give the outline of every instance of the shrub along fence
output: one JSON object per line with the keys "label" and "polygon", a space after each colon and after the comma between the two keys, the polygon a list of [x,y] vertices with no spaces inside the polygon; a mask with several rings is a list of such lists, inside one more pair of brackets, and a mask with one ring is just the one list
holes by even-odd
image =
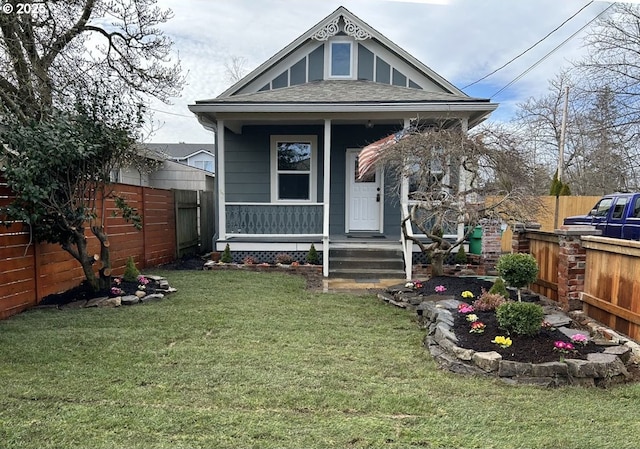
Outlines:
{"label": "shrub along fence", "polygon": [[[37,243],[32,240],[29,226],[23,223],[14,223],[9,227],[0,226],[0,320],[38,304],[45,296],[63,292],[79,285],[84,278],[80,264],[57,244]],[[113,189],[143,215],[143,228],[140,232],[123,219],[112,199],[107,199],[104,204],[100,200],[98,210],[104,210],[106,231],[109,237],[112,274],[119,275],[123,273],[127,258],[131,255],[139,268],[155,266],[175,260],[176,253],[174,196],[171,190],[116,184]],[[0,206],[6,206],[15,197],[4,181],[0,178]],[[90,254],[99,254],[99,242],[88,229],[87,234]],[[96,272],[100,265],[97,261]]]}
{"label": "shrub along fence", "polygon": [[628,336],[636,341],[640,341],[640,242],[600,237],[593,227],[563,226],[551,233],[528,229],[517,225],[513,230],[512,252],[524,252],[532,254],[538,262],[540,270],[538,280],[531,286],[532,290],[558,301],[561,307],[566,310],[582,309],[587,315],[611,328]]}

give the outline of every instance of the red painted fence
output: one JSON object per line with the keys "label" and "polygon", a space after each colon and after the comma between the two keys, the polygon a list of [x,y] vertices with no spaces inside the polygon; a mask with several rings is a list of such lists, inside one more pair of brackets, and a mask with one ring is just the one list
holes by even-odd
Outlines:
{"label": "red painted fence", "polygon": [[[48,295],[63,292],[79,285],[84,278],[81,265],[58,245],[32,242],[29,226],[23,223],[15,223],[8,227],[0,226],[0,320],[37,304]],[[105,228],[109,237],[111,261],[114,276],[122,274],[128,257],[133,257],[139,269],[155,266],[173,261],[176,254],[176,241],[174,196],[171,190],[116,184],[113,189],[120,196],[124,197],[129,205],[137,209],[143,216],[143,229],[139,231],[122,219],[121,214],[114,216],[117,209],[112,199],[105,200]],[[0,178],[0,207],[8,204],[14,196],[4,181]],[[100,244],[88,229],[89,254],[99,254]],[[100,264],[96,263],[96,271]],[[102,208],[101,201],[98,210]]]}

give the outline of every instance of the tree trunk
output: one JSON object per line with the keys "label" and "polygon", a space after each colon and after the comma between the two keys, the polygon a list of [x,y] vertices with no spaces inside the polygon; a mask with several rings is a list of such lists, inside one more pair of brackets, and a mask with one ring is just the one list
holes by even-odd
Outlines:
{"label": "tree trunk", "polygon": [[111,284],[111,270],[110,253],[109,249],[110,245],[107,234],[104,232],[104,228],[101,226],[92,226],[92,232],[98,239],[101,245],[100,258],[102,267],[99,271],[99,277],[97,280],[100,289],[108,289]]}
{"label": "tree trunk", "polygon": [[440,276],[444,275],[444,254],[437,252],[433,252],[431,256],[431,276],[433,277]]}
{"label": "tree trunk", "polygon": [[85,278],[91,290],[94,292],[98,291],[100,288],[98,280],[93,269],[94,258],[88,256],[86,239],[84,235],[84,229],[75,230],[75,238],[71,241],[61,244],[62,248],[70,254],[81,264]]}

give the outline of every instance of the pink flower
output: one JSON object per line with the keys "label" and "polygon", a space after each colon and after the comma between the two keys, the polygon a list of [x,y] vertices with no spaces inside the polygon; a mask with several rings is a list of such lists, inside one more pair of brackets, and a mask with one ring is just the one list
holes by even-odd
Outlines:
{"label": "pink flower", "polygon": [[576,348],[570,343],[561,341],[555,341],[554,344],[554,349],[555,349],[562,352],[567,352],[572,351]]}
{"label": "pink flower", "polygon": [[435,287],[435,290],[437,293],[441,293],[446,291],[446,287],[443,286],[443,285],[439,285]]}
{"label": "pink flower", "polygon": [[586,345],[589,339],[586,335],[580,333],[576,333],[570,337],[573,343],[578,343],[584,345]]}
{"label": "pink flower", "polygon": [[458,307],[458,312],[460,313],[467,314],[473,312],[474,310],[473,306],[470,305],[466,303],[461,303]]}

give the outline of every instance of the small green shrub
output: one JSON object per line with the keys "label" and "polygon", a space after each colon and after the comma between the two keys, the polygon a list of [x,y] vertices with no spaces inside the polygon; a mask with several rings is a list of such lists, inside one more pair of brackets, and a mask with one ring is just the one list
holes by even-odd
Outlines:
{"label": "small green shrub", "polygon": [[510,295],[508,291],[502,278],[498,277],[497,277],[493,284],[488,293],[502,295],[505,299],[510,299]]}
{"label": "small green shrub", "polygon": [[135,264],[133,257],[129,256],[126,263],[125,270],[123,276],[123,280],[127,282],[136,282],[138,277],[140,273]]}
{"label": "small green shrub", "polygon": [[294,260],[292,256],[286,253],[280,253],[276,255],[275,260],[276,264],[282,264],[287,265],[291,264]]}
{"label": "small green shrub", "polygon": [[483,293],[472,304],[474,310],[481,311],[492,311],[497,309],[498,307],[506,302],[506,300],[504,296],[500,294],[483,291]]}
{"label": "small green shrub", "polygon": [[307,263],[314,265],[318,265],[320,263],[320,259],[316,249],[313,243],[312,243],[308,252],[306,256],[306,259]]}
{"label": "small green shrub", "polygon": [[463,245],[460,245],[454,259],[455,263],[458,264],[463,265],[467,263],[467,255],[464,249]]}
{"label": "small green shrub", "polygon": [[529,254],[521,253],[503,254],[499,259],[496,265],[496,269],[500,275],[509,285],[518,289],[518,298],[520,301],[520,289],[535,281],[539,270],[537,262],[534,257]]}
{"label": "small green shrub", "polygon": [[226,244],[225,248],[221,256],[220,261],[224,263],[230,263],[232,262],[232,258],[229,244]]}
{"label": "small green shrub", "polygon": [[541,327],[544,317],[544,313],[543,309],[540,305],[526,302],[505,302],[496,309],[496,317],[500,328],[504,329],[510,333],[528,336],[532,336],[538,333]]}

